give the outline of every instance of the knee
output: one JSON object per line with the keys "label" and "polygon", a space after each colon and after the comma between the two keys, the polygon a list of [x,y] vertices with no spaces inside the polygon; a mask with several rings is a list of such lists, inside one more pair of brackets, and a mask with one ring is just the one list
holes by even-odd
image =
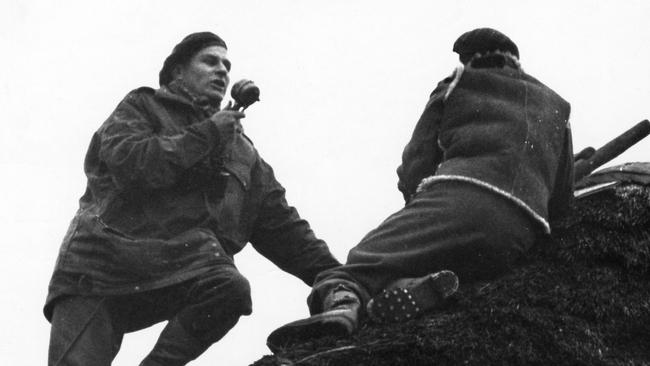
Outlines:
{"label": "knee", "polygon": [[231,268],[224,268],[203,278],[200,283],[198,290],[202,299],[200,302],[205,302],[206,307],[229,313],[234,316],[249,315],[252,311],[251,289],[249,282],[235,267]]}
{"label": "knee", "polygon": [[252,313],[252,309],[251,290],[249,281],[242,275],[238,272],[234,272],[225,285],[227,287],[223,290],[227,295],[226,302],[230,308],[238,312],[242,315],[248,315]]}

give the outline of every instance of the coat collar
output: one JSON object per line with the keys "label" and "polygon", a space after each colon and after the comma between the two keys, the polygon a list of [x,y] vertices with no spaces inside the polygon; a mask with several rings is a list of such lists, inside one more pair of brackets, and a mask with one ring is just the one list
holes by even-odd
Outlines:
{"label": "coat collar", "polygon": [[159,98],[175,102],[189,106],[193,108],[193,103],[189,99],[178,94],[174,93],[166,86],[162,86],[155,91],[155,96]]}
{"label": "coat collar", "polygon": [[206,103],[200,103],[197,98],[193,98],[191,94],[184,92],[185,89],[178,87],[164,85],[155,91],[155,96],[161,99],[170,101],[187,106],[207,117],[219,111],[219,107],[210,105]]}

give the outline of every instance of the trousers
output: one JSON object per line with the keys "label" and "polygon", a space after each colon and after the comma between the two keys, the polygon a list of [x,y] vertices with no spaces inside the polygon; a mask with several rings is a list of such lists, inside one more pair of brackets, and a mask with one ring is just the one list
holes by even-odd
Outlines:
{"label": "trousers", "polygon": [[140,330],[162,321],[168,321],[151,353],[142,361],[141,366],[164,366],[184,365],[197,357],[225,335],[237,322],[240,316],[249,315],[252,311],[249,283],[233,265],[220,266],[197,278],[169,287],[129,295],[113,296],[69,296],[62,298],[55,303],[51,323],[51,330],[48,366],[109,366],[119,351],[124,334]]}
{"label": "trousers", "polygon": [[417,193],[408,204],[390,216],[361,240],[349,253],[345,264],[320,273],[317,277],[308,300],[310,312],[316,314],[322,312],[323,301],[335,286],[343,284],[357,293],[364,304],[394,281],[402,278],[419,277],[442,270],[450,270],[455,272],[461,284],[481,280],[487,280],[508,271],[516,260],[533,245],[542,230],[526,212],[508,199],[477,185],[465,182],[450,181],[435,183],[425,191]]}

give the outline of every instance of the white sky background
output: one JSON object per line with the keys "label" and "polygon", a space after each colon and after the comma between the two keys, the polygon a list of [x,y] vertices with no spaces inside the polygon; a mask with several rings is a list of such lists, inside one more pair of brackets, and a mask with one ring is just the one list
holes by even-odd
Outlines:
{"label": "white sky background", "polygon": [[[555,90],[571,103],[575,151],[589,145],[597,148],[636,123],[650,117],[650,26],[648,1],[421,1],[175,1],[4,1],[0,6],[0,172],[0,224],[3,241],[0,245],[0,326],[0,364],[13,365],[46,364],[49,327],[41,311],[59,245],[84,190],[83,159],[92,134],[129,90],[145,85],[157,87],[158,71],[174,45],[190,32],[210,30],[225,38],[233,65],[231,79],[252,78],[261,89],[261,101],[250,108],[243,123],[248,134],[288,191],[287,196],[341,261],[362,236],[402,205],[395,170],[417,119],[437,81],[450,74],[458,62],[451,46],[460,33],[487,25],[505,32],[518,44],[524,69]],[[252,285],[254,313],[191,365],[247,365],[269,352],[264,345],[267,334],[278,326],[308,314],[305,301],[309,288],[248,248],[236,256],[236,263]],[[148,353],[163,325],[126,336],[114,366],[135,365]],[[650,161],[650,137],[612,162]]]}

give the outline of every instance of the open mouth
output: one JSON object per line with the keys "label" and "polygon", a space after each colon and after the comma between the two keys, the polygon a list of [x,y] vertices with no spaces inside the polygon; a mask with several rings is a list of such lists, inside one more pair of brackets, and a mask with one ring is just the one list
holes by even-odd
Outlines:
{"label": "open mouth", "polygon": [[211,81],[210,85],[211,85],[216,89],[220,90],[224,90],[226,86],[224,81],[218,79],[216,80]]}

